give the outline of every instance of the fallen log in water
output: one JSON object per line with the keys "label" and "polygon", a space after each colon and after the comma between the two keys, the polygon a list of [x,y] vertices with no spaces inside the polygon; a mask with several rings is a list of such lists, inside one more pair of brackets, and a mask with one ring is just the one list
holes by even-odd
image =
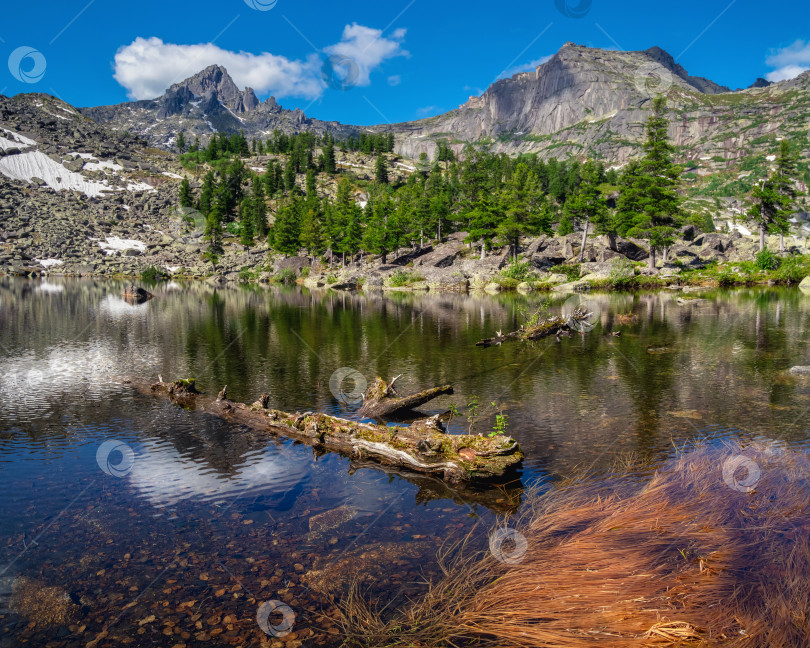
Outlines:
{"label": "fallen log in water", "polygon": [[551,316],[534,324],[522,327],[516,331],[505,334],[497,332],[495,337],[483,339],[476,343],[476,346],[488,347],[502,344],[503,342],[516,340],[523,341],[532,341],[555,335],[558,339],[562,335],[569,336],[573,330],[579,332],[590,329],[590,320],[594,314],[582,306],[578,306],[570,316]]}
{"label": "fallen log in water", "polygon": [[447,385],[430,389],[405,397],[397,397],[394,387],[395,382],[402,376],[396,376],[389,385],[383,379],[378,377],[370,388],[366,391],[362,407],[359,412],[360,416],[371,418],[382,418],[409,411],[426,403],[441,395],[453,394],[453,389],[451,385]]}
{"label": "fallen log in water", "polygon": [[468,484],[487,481],[504,476],[521,462],[523,455],[517,442],[510,437],[502,435],[491,437],[446,434],[435,417],[415,422],[409,427],[392,427],[349,420],[312,412],[293,414],[271,409],[266,394],[251,405],[230,401],[227,397],[227,386],[214,399],[198,393],[194,379],[169,382],[161,380],[147,388],[152,394],[166,394],[172,401],[187,407],[191,406],[223,419],[237,423],[256,431],[284,435],[326,450],[338,452],[359,460],[370,461],[436,477],[451,483]]}

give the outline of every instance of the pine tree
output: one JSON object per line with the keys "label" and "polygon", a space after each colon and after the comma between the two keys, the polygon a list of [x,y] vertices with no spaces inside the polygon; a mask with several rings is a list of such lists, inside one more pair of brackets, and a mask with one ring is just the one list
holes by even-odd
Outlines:
{"label": "pine tree", "polygon": [[666,250],[674,243],[676,230],[682,219],[681,200],[678,191],[681,168],[673,163],[672,159],[674,148],[668,139],[668,123],[666,117],[666,98],[658,97],[654,100],[653,112],[646,125],[647,139],[644,145],[645,156],[641,159],[638,170],[638,174],[625,190],[631,192],[628,202],[639,204],[640,211],[634,216],[628,235],[648,240],[650,248],[650,267],[655,268],[657,252]]}
{"label": "pine tree", "polygon": [[500,214],[494,202],[489,196],[482,195],[480,199],[474,206],[468,215],[469,225],[469,234],[465,241],[475,243],[479,243],[481,247],[481,259],[485,259],[487,249],[491,248],[491,243],[497,232],[500,218]]}
{"label": "pine tree", "polygon": [[334,145],[331,139],[326,144],[323,149],[324,165],[324,172],[331,175],[335,174],[337,170]]}
{"label": "pine tree", "polygon": [[215,205],[206,218],[206,226],[204,232],[204,239],[209,241],[209,245],[205,253],[205,257],[214,265],[216,265],[219,255],[223,253],[222,242],[222,215],[217,206]]}
{"label": "pine tree", "polygon": [[213,172],[209,171],[204,178],[199,201],[199,210],[205,217],[211,212],[215,185],[215,181]]}
{"label": "pine tree", "polygon": [[271,243],[275,250],[287,256],[297,254],[300,246],[300,223],[301,201],[299,195],[294,195],[285,201],[279,210],[270,233]]}
{"label": "pine tree", "polygon": [[764,251],[766,246],[766,235],[770,232],[782,231],[789,226],[788,219],[791,212],[791,199],[779,191],[780,183],[775,174],[761,182],[760,186],[754,188],[752,194],[754,202],[748,212],[748,216],[757,222],[760,228],[760,251]]}
{"label": "pine tree", "polygon": [[244,199],[240,205],[240,243],[246,247],[249,247],[255,244],[254,235],[253,217],[254,203],[254,199],[252,197]]}
{"label": "pine tree", "polygon": [[179,193],[179,203],[181,207],[188,208],[192,207],[193,203],[193,196],[188,179],[184,178],[181,183]]}
{"label": "pine tree", "polygon": [[316,174],[314,169],[308,168],[306,175],[305,190],[308,201],[313,200],[317,202],[317,191]]}
{"label": "pine tree", "polygon": [[376,160],[375,171],[375,179],[378,184],[388,184],[389,180],[388,167],[387,160],[383,154],[379,154]]}
{"label": "pine tree", "polygon": [[497,211],[501,219],[497,226],[497,235],[500,241],[510,246],[513,259],[517,259],[521,237],[550,231],[549,212],[544,200],[540,200],[538,180],[525,163],[519,162],[507,184],[498,196]]}
{"label": "pine tree", "polygon": [[388,192],[380,192],[372,197],[367,204],[365,218],[366,222],[361,245],[363,250],[371,254],[380,255],[383,264],[387,263],[387,256],[392,250],[393,239],[389,224],[394,213],[394,205]]}
{"label": "pine tree", "polygon": [[[789,211],[795,208],[795,201],[799,194],[796,187],[799,159],[799,155],[793,151],[789,141],[781,140],[775,166],[774,180],[776,184],[776,191],[785,198],[784,209]],[[790,222],[785,218],[778,223],[778,229],[780,236],[780,252],[784,252],[784,234],[789,233],[790,229]]]}
{"label": "pine tree", "polygon": [[284,172],[284,186],[287,192],[291,192],[295,188],[296,184],[296,173],[295,166],[291,158],[289,158],[285,167]]}
{"label": "pine tree", "polygon": [[186,142],[185,137],[182,131],[177,134],[176,143],[177,150],[181,153],[184,153],[186,148]]}
{"label": "pine tree", "polygon": [[307,250],[310,256],[315,256],[322,252],[324,243],[323,238],[323,230],[321,222],[321,217],[320,207],[317,203],[313,204],[308,201],[304,208],[304,216],[301,224],[300,239],[301,246]]}
{"label": "pine tree", "polygon": [[252,180],[250,201],[251,207],[251,214],[252,228],[255,233],[260,239],[264,239],[268,233],[266,199],[264,190],[264,186],[260,177],[256,175]]}
{"label": "pine tree", "polygon": [[590,160],[582,168],[581,181],[577,190],[566,203],[565,210],[570,220],[581,225],[583,229],[579,262],[583,263],[589,227],[593,222],[599,230],[605,227],[608,219],[608,211],[607,204],[599,188],[599,173],[595,164]]}

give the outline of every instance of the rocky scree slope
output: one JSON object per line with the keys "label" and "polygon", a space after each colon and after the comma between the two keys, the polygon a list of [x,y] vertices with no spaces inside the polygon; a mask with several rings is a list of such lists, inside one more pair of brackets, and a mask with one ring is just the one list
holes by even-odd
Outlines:
{"label": "rocky scree slope", "polygon": [[143,141],[132,135],[110,132],[65,103],[48,95],[32,94],[9,98],[0,96],[0,272],[32,274],[44,271],[72,274],[136,274],[149,265],[199,266],[201,242],[180,235],[179,220],[172,218],[180,178],[176,161],[166,152],[148,148]]}

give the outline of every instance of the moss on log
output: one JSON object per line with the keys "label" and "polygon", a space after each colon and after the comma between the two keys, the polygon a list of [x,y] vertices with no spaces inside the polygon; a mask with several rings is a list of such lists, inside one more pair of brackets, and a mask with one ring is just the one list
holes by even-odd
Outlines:
{"label": "moss on log", "polygon": [[[292,414],[269,408],[266,395],[250,405],[228,400],[221,391],[215,399],[198,393],[193,380],[166,382],[161,381],[148,387],[151,394],[166,394],[172,401],[187,407],[190,403],[197,409],[260,432],[284,435],[328,451],[335,451],[359,460],[374,462],[436,477],[450,483],[465,484],[490,481],[505,477],[522,461],[523,455],[517,442],[509,436],[484,437],[473,435],[453,435],[445,433],[435,417],[415,422],[409,427],[393,427],[343,419],[325,414],[309,412]],[[446,388],[436,388],[438,393],[447,393]],[[194,391],[186,389],[190,385]]]}
{"label": "moss on log", "polygon": [[593,314],[584,307],[580,306],[569,316],[551,316],[534,324],[523,326],[518,330],[505,334],[498,332],[495,337],[483,339],[476,343],[476,346],[488,347],[501,344],[507,341],[533,341],[554,335],[558,338],[562,335],[570,335],[572,331],[581,331],[586,323],[588,323]]}

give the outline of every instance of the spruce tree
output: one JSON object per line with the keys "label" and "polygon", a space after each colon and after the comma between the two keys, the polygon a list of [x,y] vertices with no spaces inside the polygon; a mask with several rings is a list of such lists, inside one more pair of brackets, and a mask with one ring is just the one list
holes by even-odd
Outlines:
{"label": "spruce tree", "polygon": [[252,228],[256,236],[263,240],[266,237],[268,232],[266,199],[264,190],[264,186],[260,177],[257,174],[252,180],[250,201]]}
{"label": "spruce tree", "polygon": [[270,233],[273,248],[286,256],[294,255],[298,253],[300,245],[300,222],[301,201],[299,196],[294,195],[285,201],[279,210]]}
{"label": "spruce tree", "polygon": [[240,208],[240,243],[246,247],[249,247],[255,244],[254,235],[253,212],[254,204],[254,199],[251,197],[242,201]]}
{"label": "spruce tree", "polygon": [[337,170],[334,145],[331,139],[326,144],[323,151],[324,161],[324,172],[331,175],[335,174]]}
{"label": "spruce tree", "polygon": [[[776,191],[785,198],[784,203],[784,210],[788,212],[795,208],[795,202],[799,194],[796,185],[798,171],[799,155],[793,151],[789,141],[785,139],[781,141],[775,164],[774,180],[776,184]],[[784,252],[784,235],[790,231],[790,224],[787,217],[779,222],[777,228],[780,235],[780,252]]]}
{"label": "spruce tree", "polygon": [[389,180],[388,167],[387,160],[383,154],[377,156],[375,168],[375,179],[378,184],[388,184]]}
{"label": "spruce tree", "polygon": [[184,178],[181,183],[179,193],[179,203],[181,207],[188,208],[192,207],[193,203],[193,196],[188,179]]}
{"label": "spruce tree", "polygon": [[320,207],[317,202],[313,203],[308,201],[304,208],[304,214],[301,225],[300,234],[300,245],[307,250],[310,256],[316,256],[322,252],[324,243]]}
{"label": "spruce tree", "polygon": [[177,150],[181,153],[184,153],[186,149],[186,142],[185,137],[182,131],[177,134],[176,143]]}
{"label": "spruce tree", "polygon": [[675,241],[676,228],[682,220],[681,199],[678,193],[679,180],[682,169],[671,160],[675,149],[668,139],[668,122],[666,118],[666,98],[658,96],[653,102],[653,112],[646,125],[647,139],[644,145],[645,156],[640,160],[638,173],[631,185],[624,188],[632,194],[627,201],[636,203],[640,209],[633,218],[631,227],[628,232],[629,236],[645,239],[649,242],[650,252],[650,267],[655,268],[657,253],[668,249]]}
{"label": "spruce tree", "polygon": [[199,210],[204,216],[208,216],[212,208],[215,185],[214,173],[210,171],[204,176],[204,178],[199,201]]}
{"label": "spruce tree", "polygon": [[760,232],[760,251],[764,251],[766,246],[766,235],[771,232],[780,232],[789,227],[788,219],[791,212],[791,199],[779,191],[780,183],[775,174],[761,182],[760,186],[754,188],[752,194],[754,202],[748,212],[748,216],[759,224]]}
{"label": "spruce tree", "polygon": [[571,222],[580,224],[583,229],[579,262],[583,263],[588,233],[591,223],[595,224],[599,230],[605,228],[608,218],[608,211],[607,204],[599,188],[599,173],[595,164],[591,160],[582,167],[581,181],[576,191],[565,204],[565,210]]}

